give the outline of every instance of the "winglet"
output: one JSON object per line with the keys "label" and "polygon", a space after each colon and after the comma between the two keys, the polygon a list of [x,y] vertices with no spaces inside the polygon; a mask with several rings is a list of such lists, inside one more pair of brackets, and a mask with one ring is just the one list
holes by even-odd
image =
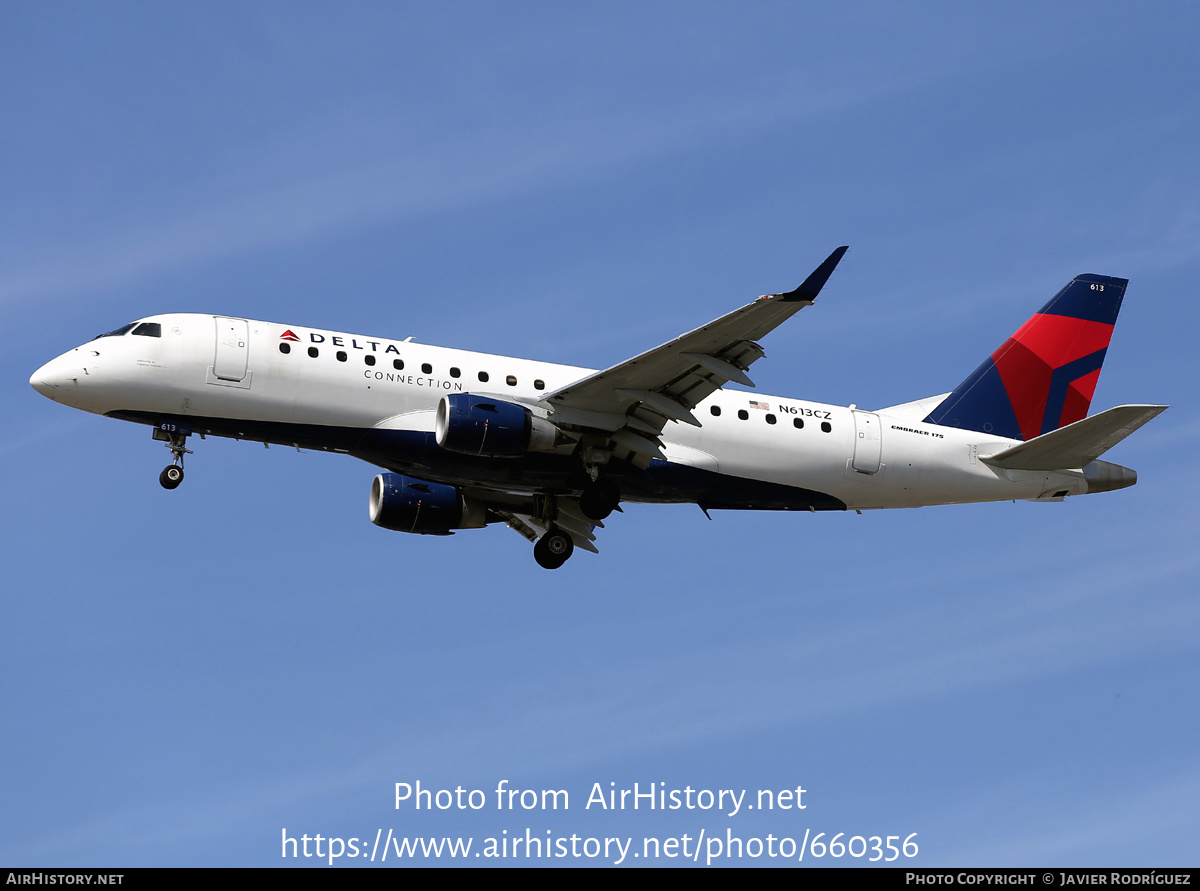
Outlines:
{"label": "winglet", "polygon": [[812,301],[819,293],[848,249],[848,246],[841,246],[831,253],[827,259],[802,283],[795,290],[777,295],[785,301]]}

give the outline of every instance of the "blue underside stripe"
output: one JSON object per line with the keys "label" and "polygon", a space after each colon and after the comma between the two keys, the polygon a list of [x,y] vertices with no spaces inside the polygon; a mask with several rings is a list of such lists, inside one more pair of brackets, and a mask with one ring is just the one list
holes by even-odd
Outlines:
{"label": "blue underside stripe", "polygon": [[[164,415],[137,411],[113,411],[106,416],[154,426],[163,420],[190,424],[196,433],[346,453],[379,467],[434,482],[456,485],[482,485],[502,489],[577,492],[578,488],[570,483],[582,470],[573,456],[529,455],[516,458],[479,458],[447,451],[437,446],[432,433]],[[845,503],[829,494],[764,481],[721,474],[689,466],[656,461],[645,472],[619,461],[609,474],[621,491],[623,501],[658,503],[697,503],[709,509],[775,510],[846,510]]]}

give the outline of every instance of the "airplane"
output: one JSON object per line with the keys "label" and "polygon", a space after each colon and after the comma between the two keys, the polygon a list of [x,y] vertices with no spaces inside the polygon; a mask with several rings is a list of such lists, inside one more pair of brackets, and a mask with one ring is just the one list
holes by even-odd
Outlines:
{"label": "airplane", "polygon": [[1137,472],[1098,458],[1168,406],[1125,405],[1087,416],[1126,287],[1126,279],[1090,274],[1076,276],[950,393],[871,411],[725,388],[728,383],[754,388],[747,370],[766,354],[757,341],[817,298],[848,248],[840,246],[793,291],[769,294],[656,348],[600,371],[389,339],[209,314],[167,314],[138,319],[46,362],[29,380],[36,391],[67,406],[149,426],[174,457],[159,477],[163,488],[174,489],[183,481],[188,438],[213,436],[348,454],[383,469],[370,484],[369,519],[384,529],[437,536],[503,522],[534,543],[535,560],[547,570],[561,567],[577,548],[597,552],[595,532],[622,503],[694,503],[709,510],[847,511],[1010,500],[1049,501],[1132,486]]}

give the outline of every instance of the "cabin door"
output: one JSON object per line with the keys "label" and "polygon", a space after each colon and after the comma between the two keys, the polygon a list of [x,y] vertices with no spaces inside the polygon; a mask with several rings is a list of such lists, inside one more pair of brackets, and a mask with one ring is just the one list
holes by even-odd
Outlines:
{"label": "cabin door", "polygon": [[246,320],[222,317],[214,317],[216,326],[216,350],[213,371],[214,377],[224,381],[241,381],[246,378],[248,363],[248,324]]}
{"label": "cabin door", "polygon": [[856,471],[871,474],[879,472],[881,457],[881,437],[879,416],[873,413],[856,410],[852,412],[854,417],[855,437],[853,466]]}

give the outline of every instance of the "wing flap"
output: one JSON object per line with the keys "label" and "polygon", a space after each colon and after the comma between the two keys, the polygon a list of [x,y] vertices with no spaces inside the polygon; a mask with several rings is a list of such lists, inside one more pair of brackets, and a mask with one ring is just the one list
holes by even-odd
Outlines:
{"label": "wing flap", "polygon": [[552,526],[556,526],[571,536],[575,546],[587,551],[599,554],[598,549],[594,543],[596,539],[594,532],[594,528],[603,528],[603,523],[587,518],[575,499],[559,498],[556,505],[554,521],[550,521],[538,516],[508,512],[500,512],[507,525],[532,542],[544,535]]}

